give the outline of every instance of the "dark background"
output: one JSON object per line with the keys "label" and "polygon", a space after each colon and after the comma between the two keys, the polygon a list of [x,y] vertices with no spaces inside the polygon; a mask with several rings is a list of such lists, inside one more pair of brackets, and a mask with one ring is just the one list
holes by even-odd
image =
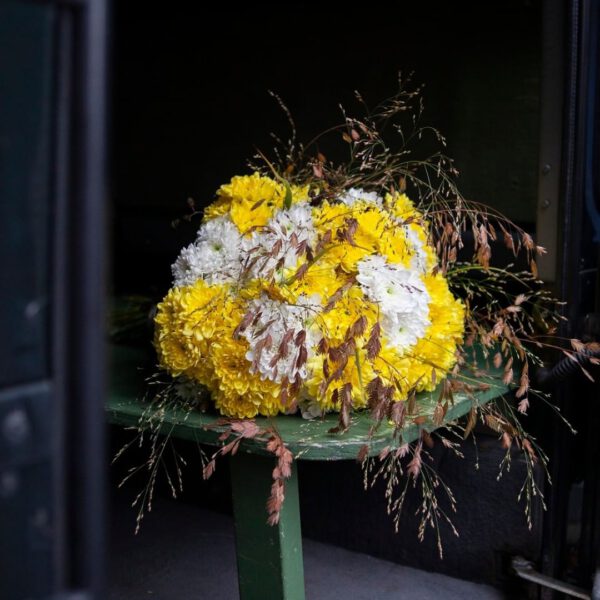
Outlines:
{"label": "dark background", "polygon": [[201,207],[212,201],[216,189],[236,174],[242,174],[256,147],[271,151],[270,131],[287,137],[287,120],[267,91],[272,90],[281,97],[294,115],[301,141],[341,121],[340,102],[352,113],[356,89],[373,105],[396,92],[398,72],[413,74],[414,84],[424,84],[425,122],[438,128],[448,138],[448,152],[461,172],[460,183],[464,196],[494,206],[530,229],[534,229],[538,168],[541,31],[541,3],[521,0],[479,3],[398,2],[379,8],[324,10],[293,4],[282,10],[214,9],[208,19],[174,4],[168,10],[126,2],[114,3],[112,185],[115,291],[163,294],[170,282],[170,266],[182,245],[192,239],[195,227],[170,228],[170,221],[186,213],[189,196]]}
{"label": "dark background", "polygon": [[[330,12],[291,4],[286,10],[215,10],[208,19],[177,7],[140,9],[129,2],[115,3],[114,33],[112,158],[113,264],[114,292],[164,295],[170,284],[170,266],[182,245],[192,240],[199,221],[172,229],[170,222],[186,213],[189,196],[201,207],[212,201],[216,188],[242,172],[256,147],[271,150],[270,131],[287,136],[287,120],[267,90],[279,93],[294,116],[301,139],[305,140],[342,119],[338,104],[354,109],[353,90],[357,90],[373,105],[396,92],[397,72],[412,73],[415,84],[424,84],[425,120],[448,137],[448,152],[461,172],[460,183],[464,196],[494,206],[535,234],[538,170],[542,3],[523,1],[479,3],[398,2],[383,8]],[[530,533],[516,498],[525,472],[519,460],[500,484],[495,479],[503,452],[494,437],[480,431],[478,457],[471,442],[464,446],[465,462],[438,448],[434,454],[437,470],[459,496],[459,512],[455,520],[462,537],[457,539],[445,528],[446,559],[439,562],[434,534],[418,544],[414,514],[419,502],[418,494],[410,494],[401,534],[396,536],[386,511],[382,488],[365,494],[358,464],[301,464],[301,495],[304,534],[403,563],[477,580],[502,581],[510,554],[539,555],[541,515]],[[228,484],[225,465],[208,485],[200,485],[194,447],[180,443],[190,462],[185,499],[219,510],[228,510]],[[126,433],[113,431],[114,450],[126,441]],[[112,472],[117,482],[121,467]]]}

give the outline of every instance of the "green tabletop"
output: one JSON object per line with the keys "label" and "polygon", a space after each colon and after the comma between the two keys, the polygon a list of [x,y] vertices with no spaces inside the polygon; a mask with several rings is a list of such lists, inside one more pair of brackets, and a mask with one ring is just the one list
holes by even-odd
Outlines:
{"label": "green tabletop", "polygon": [[[383,423],[369,441],[368,433],[372,423],[368,411],[353,413],[352,425],[347,432],[334,434],[328,431],[337,424],[337,414],[331,414],[321,418],[307,420],[295,415],[283,415],[271,418],[259,417],[255,419],[260,428],[275,427],[296,459],[326,460],[355,459],[361,448],[368,440],[370,455],[377,454],[384,448],[398,442],[393,437],[394,428],[391,424]],[[144,390],[144,378],[140,368],[146,358],[143,351],[123,346],[114,346],[112,353],[112,384],[107,406],[108,419],[111,423],[129,426],[136,425],[147,404],[143,400]],[[218,439],[225,429],[215,424],[222,418],[216,413],[190,412],[174,408],[166,413],[163,426],[175,437],[196,441],[203,444],[219,446],[224,443]],[[452,421],[468,413],[475,403],[481,405],[507,392],[507,386],[501,382],[502,371],[487,370],[488,376],[479,378],[478,382],[487,384],[487,389],[476,392],[474,398],[462,393],[454,393],[454,403],[449,406],[444,422]],[[402,443],[411,442],[419,437],[419,427],[430,431],[436,428],[431,419],[439,394],[437,390],[430,393],[422,393],[417,396],[420,415],[428,415],[427,421],[419,425],[407,423],[402,432]],[[249,453],[269,455],[261,438],[243,440],[241,450]]]}
{"label": "green tabletop", "polygon": [[[269,496],[276,459],[266,449],[265,439],[243,439],[239,451],[231,459],[232,500],[235,525],[239,588],[241,600],[305,600],[297,467],[293,462],[285,486],[285,499],[276,525],[267,525],[265,502]],[[370,454],[376,454],[385,448],[417,439],[421,428],[431,431],[436,428],[431,418],[440,392],[436,391],[417,396],[418,414],[428,417],[421,424],[407,423],[399,436],[394,436],[394,426],[383,422],[373,436],[368,435],[372,422],[368,412],[354,412],[350,429],[344,433],[333,434],[328,431],[338,423],[334,414],[308,421],[297,415],[255,419],[261,430],[273,426],[296,459],[325,460],[355,459],[367,442]],[[148,405],[143,399],[150,386],[144,379],[144,371],[139,367],[148,363],[148,353],[123,346],[114,346],[112,354],[112,385],[107,407],[108,418],[112,423],[135,427]],[[161,416],[162,430],[173,436],[215,446],[225,444],[219,437],[230,429],[219,425],[220,415],[173,408]],[[469,412],[475,404],[483,404],[507,391],[507,386],[501,383],[501,372],[492,371],[478,382],[488,384],[470,397],[465,394],[456,394],[445,416],[445,422],[452,421]]]}

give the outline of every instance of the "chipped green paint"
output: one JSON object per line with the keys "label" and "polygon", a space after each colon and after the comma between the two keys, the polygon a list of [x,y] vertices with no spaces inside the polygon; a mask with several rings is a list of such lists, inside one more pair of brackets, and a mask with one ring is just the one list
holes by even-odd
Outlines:
{"label": "chipped green paint", "polygon": [[[266,598],[277,600],[303,600],[305,596],[297,470],[293,463],[291,477],[286,482],[285,499],[278,524],[270,527],[266,522],[265,499],[269,493],[275,460],[265,449],[264,439],[243,440],[237,455],[231,457],[231,474],[240,600],[256,600]],[[327,431],[337,424],[337,415],[309,421],[297,416],[285,416],[255,419],[260,427],[275,427],[296,459],[327,460],[354,459],[367,440],[371,421],[367,412],[353,414],[351,428],[344,434],[332,434]],[[144,382],[137,367],[144,362],[144,354],[128,348],[115,348],[113,352],[113,380],[107,406],[108,419],[113,423],[134,427],[147,405],[140,399],[144,392]],[[216,426],[218,415],[172,409],[165,416],[163,426],[173,436],[215,446],[224,443],[218,439],[225,428]],[[507,391],[507,386],[501,383],[501,372],[493,372],[489,378],[479,380],[489,384],[489,389],[477,393],[476,399],[457,393],[444,421],[452,421],[469,412],[475,403],[484,404]],[[371,455],[386,447],[400,443],[389,424],[383,423],[368,443]],[[418,395],[419,413],[431,415],[437,402],[438,392]],[[417,439],[420,427],[410,423],[402,430],[402,443]],[[430,431],[436,428],[429,419],[420,426]]]}
{"label": "chipped green paint", "polygon": [[[259,417],[255,419],[260,428],[275,427],[295,458],[306,460],[332,460],[355,459],[360,449],[368,441],[368,432],[372,422],[368,412],[355,412],[352,417],[352,425],[346,433],[332,434],[327,431],[337,424],[337,414],[326,415],[323,419],[306,420],[296,415],[284,415],[271,418]],[[136,425],[146,405],[140,398],[143,390],[143,382],[136,375],[136,368],[142,361],[140,354],[128,349],[120,348],[114,357],[113,374],[113,383],[107,406],[108,419],[111,423],[129,426]],[[218,447],[224,443],[218,439],[225,428],[215,425],[220,418],[217,414],[196,412],[190,413],[180,409],[173,409],[166,413],[163,427],[176,437]],[[507,391],[507,386],[501,382],[500,373],[492,371],[492,376],[477,380],[489,384],[489,389],[477,392],[475,400],[464,394],[454,394],[454,404],[449,407],[444,422],[452,421],[468,413],[475,403],[482,405]],[[369,454],[378,454],[384,447],[417,439],[420,427],[430,431],[436,428],[430,418],[423,424],[418,426],[413,423],[407,424],[402,431],[401,442],[393,437],[393,426],[384,422],[369,441]],[[422,393],[417,396],[420,414],[431,415],[436,405],[439,392],[435,391],[430,393]],[[263,438],[243,440],[240,450],[248,453],[268,455]]]}
{"label": "chipped green paint", "polygon": [[231,473],[233,508],[236,532],[236,547],[240,600],[278,599],[293,600],[303,600],[305,596],[304,587],[302,546],[297,471],[292,464],[292,473],[285,485],[285,500],[281,509],[279,523],[273,526],[268,525],[264,501],[269,495],[272,479],[272,471],[277,462],[271,457],[261,457],[237,452],[231,459]]}

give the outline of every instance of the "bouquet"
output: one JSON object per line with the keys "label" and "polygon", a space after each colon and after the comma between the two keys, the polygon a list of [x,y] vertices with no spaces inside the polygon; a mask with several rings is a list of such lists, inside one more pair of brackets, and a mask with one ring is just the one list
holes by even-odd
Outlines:
{"label": "bouquet", "polygon": [[299,186],[257,173],[236,177],[218,190],[216,201],[207,208],[195,242],[183,249],[173,266],[174,286],[158,306],[155,343],[162,367],[190,389],[207,387],[218,411],[228,417],[242,418],[300,411],[309,418],[331,411],[343,413],[342,426],[347,427],[349,413],[379,401],[402,402],[414,391],[431,390],[457,363],[457,347],[464,335],[464,303],[453,296],[430,242],[427,221],[405,194],[381,190],[381,194],[354,188],[323,195],[318,186]]}
{"label": "bouquet", "polygon": [[[218,188],[215,199],[201,212],[193,208],[188,220],[202,214],[195,241],[183,249],[172,266],[173,284],[156,311],[154,341],[161,374],[152,382],[160,385],[139,425],[140,436],[150,430],[152,454],[147,466],[153,483],[165,444],[156,443],[167,406],[191,411],[209,407],[225,417],[219,424],[238,441],[226,444],[205,463],[206,478],[214,471],[215,458],[234,449],[241,438],[265,434],[252,418],[296,413],[312,420],[332,412],[339,416],[330,434],[341,435],[352,425],[352,412],[370,410],[370,434],[389,426],[393,443],[376,458],[370,457],[368,438],[358,458],[364,466],[366,485],[385,477],[389,511],[399,514],[406,489],[393,496],[403,476],[421,484],[424,498],[419,535],[446,515],[434,494],[443,489],[453,509],[453,494],[432,473],[425,456],[436,439],[460,455],[459,444],[479,421],[496,433],[507,454],[500,471],[508,467],[514,448],[522,452],[528,468],[522,491],[530,526],[532,498],[543,496],[533,472],[535,463],[546,469],[546,457],[534,438],[524,430],[518,415],[528,411],[532,397],[548,403],[548,396],[530,385],[530,366],[542,366],[542,350],[558,346],[554,337],[561,319],[560,304],[539,281],[536,258],[546,251],[527,233],[493,209],[463,197],[455,183],[458,172],[443,150],[446,141],[436,129],[421,125],[423,106],[419,89],[410,90],[401,78],[398,93],[372,109],[357,92],[362,115],[354,118],[343,112],[343,121],[305,145],[297,141],[296,127],[286,106],[276,97],[288,117],[292,132],[286,142],[276,135],[271,159],[260,152],[249,162],[249,173],[236,176]],[[283,497],[281,486],[292,459],[272,424],[269,445],[280,461],[269,506],[269,522],[276,522]],[[444,420],[457,392],[474,398],[466,423]],[[490,378],[511,391],[482,406],[475,401],[476,391],[489,388]],[[427,417],[438,429],[422,428],[415,444],[402,443],[404,424],[423,424]],[[321,150],[332,138],[347,151],[345,160],[328,159]],[[501,245],[513,260],[496,264],[492,259],[492,246]],[[572,339],[572,349],[561,350],[576,362],[585,345]],[[425,407],[418,394],[435,390]],[[441,148],[430,152],[431,142]]]}

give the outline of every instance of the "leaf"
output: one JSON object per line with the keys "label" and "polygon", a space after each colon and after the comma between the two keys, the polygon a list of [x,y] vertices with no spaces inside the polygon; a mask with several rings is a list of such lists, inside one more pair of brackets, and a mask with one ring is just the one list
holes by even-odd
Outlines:
{"label": "leaf", "polygon": [[289,182],[285,181],[284,183],[285,187],[285,190],[284,207],[287,211],[291,208],[292,204],[292,191]]}

